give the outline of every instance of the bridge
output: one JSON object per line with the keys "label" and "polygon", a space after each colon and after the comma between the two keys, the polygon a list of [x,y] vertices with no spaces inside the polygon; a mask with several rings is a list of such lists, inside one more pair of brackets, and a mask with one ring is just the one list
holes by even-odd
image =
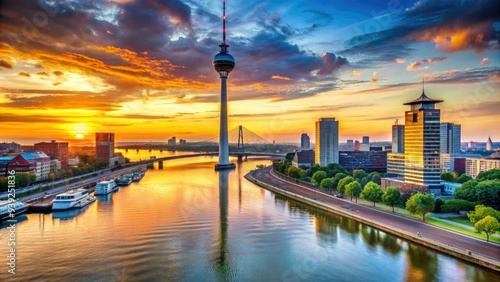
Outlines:
{"label": "bridge", "polygon": [[[270,142],[245,127],[240,125],[234,128],[228,132],[228,140],[230,145],[229,149],[229,153],[233,155],[238,152],[251,153],[281,154],[295,150],[297,146],[289,144],[276,144],[274,141]],[[179,151],[202,152],[218,152],[219,147],[218,136],[214,136],[203,141],[191,142],[184,144],[169,145],[165,143],[148,143],[133,145],[117,146],[116,149],[133,150],[147,150],[152,151],[157,150],[161,152],[164,151]],[[245,156],[251,156],[251,154],[245,154]]]}
{"label": "bridge", "polygon": [[[189,158],[203,156],[218,156],[218,152],[207,152],[203,153],[197,153],[189,154],[174,156],[170,156],[159,158],[153,157],[150,159],[136,162],[142,164],[151,165],[158,161],[159,170],[163,168],[163,161],[178,159]],[[229,155],[234,157],[234,156],[238,157],[238,162],[242,162],[244,158],[245,160],[249,157],[255,156],[262,157],[284,157],[286,154],[276,153],[250,152],[230,152]]]}

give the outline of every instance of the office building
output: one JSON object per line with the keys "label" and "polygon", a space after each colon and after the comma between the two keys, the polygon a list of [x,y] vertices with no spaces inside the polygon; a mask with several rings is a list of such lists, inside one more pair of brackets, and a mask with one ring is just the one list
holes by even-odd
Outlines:
{"label": "office building", "polygon": [[381,151],[339,151],[339,164],[345,168],[349,170],[358,169],[362,169],[368,172],[386,172],[387,168],[387,152]]}
{"label": "office building", "polygon": [[465,170],[466,175],[467,175],[475,179],[479,174],[481,172],[487,171],[493,169],[500,169],[500,159],[496,159],[476,158],[466,158],[466,166]]}
{"label": "office building", "polygon": [[54,140],[50,141],[52,142],[43,142],[34,144],[34,151],[39,151],[43,152],[47,155],[52,158],[58,159],[61,163],[61,167],[66,170],[69,169],[68,158],[68,142],[57,142]]}
{"label": "office building", "polygon": [[98,163],[105,163],[109,165],[110,163],[110,159],[114,157],[114,133],[96,133],[96,159]]}
{"label": "office building", "polygon": [[449,123],[440,123],[440,152],[443,154],[460,154],[461,140],[461,125],[457,124]]}
{"label": "office building", "polygon": [[325,166],[331,163],[338,163],[339,141],[339,132],[338,130],[339,126],[339,122],[334,119],[336,118],[322,118],[316,122],[315,162],[321,165],[321,166]]}
{"label": "office building", "polygon": [[21,145],[17,143],[14,142],[10,143],[2,142],[4,143],[0,143],[0,153],[19,153],[21,150]]}
{"label": "office building", "polygon": [[304,150],[309,150],[310,148],[310,137],[306,134],[308,133],[302,133],[301,136],[301,149]]}
{"label": "office building", "polygon": [[179,145],[186,145],[187,143],[188,142],[184,139],[180,139],[179,141]]}
{"label": "office building", "polygon": [[48,175],[51,171],[51,167],[54,169],[60,168],[60,164],[61,163],[57,164],[58,160],[51,160],[50,157],[43,152],[24,152],[14,157],[7,165],[7,170],[14,170],[18,173],[26,173],[35,174],[36,178],[36,181],[44,180],[48,179]]}
{"label": "office building", "polygon": [[304,150],[300,151],[296,151],[292,161],[292,165],[296,167],[308,167],[314,165],[315,161],[315,154],[314,150]]}
{"label": "office building", "polygon": [[169,139],[168,138],[167,145],[176,145],[176,138],[175,136],[173,137]]}
{"label": "office building", "polygon": [[359,151],[360,149],[360,142],[357,140],[355,140],[354,143],[354,151]]}
{"label": "office building", "polygon": [[420,97],[403,105],[410,105],[410,110],[405,112],[405,140],[404,146],[405,164],[404,179],[405,183],[421,186],[424,191],[428,189],[432,190],[437,189],[441,190],[440,169],[440,110],[435,108],[435,104],[443,102],[442,100],[437,100],[427,97],[423,91]]}
{"label": "office building", "polygon": [[362,139],[362,144],[369,144],[370,143],[369,140],[369,136],[363,136]]}
{"label": "office building", "polygon": [[405,126],[396,124],[392,126],[392,153],[404,153],[404,134]]}
{"label": "office building", "polygon": [[387,175],[390,177],[397,177],[404,178],[405,159],[405,155],[402,153],[388,153],[387,156]]}

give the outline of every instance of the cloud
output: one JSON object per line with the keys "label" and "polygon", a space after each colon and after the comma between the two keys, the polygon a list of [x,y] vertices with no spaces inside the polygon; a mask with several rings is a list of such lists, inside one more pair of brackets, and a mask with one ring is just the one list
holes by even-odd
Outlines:
{"label": "cloud", "polygon": [[452,70],[444,70],[443,73],[445,75],[454,75],[458,73],[458,70],[454,69]]}
{"label": "cloud", "polygon": [[431,57],[433,58],[424,59],[417,62],[413,62],[409,65],[407,66],[406,70],[408,71],[412,71],[419,70],[424,68],[428,68],[429,67],[424,67],[424,64],[428,63],[431,64],[435,64],[443,61],[447,59],[447,57]]}
{"label": "cloud", "polygon": [[5,60],[0,60],[0,67],[9,68],[7,69],[12,69],[13,65],[13,64]]}
{"label": "cloud", "polygon": [[18,76],[30,77],[30,74],[25,72],[20,72],[19,71]]}
{"label": "cloud", "polygon": [[61,82],[55,82],[54,81],[53,86],[57,86],[61,84]]}
{"label": "cloud", "polygon": [[42,76],[48,76],[46,77],[50,76],[50,74],[46,72],[38,72],[37,75]]}
{"label": "cloud", "polygon": [[394,61],[399,64],[403,64],[407,61],[406,60],[399,58],[398,58]]}
{"label": "cloud", "polygon": [[358,76],[362,75],[362,72],[356,71],[358,70],[353,70],[352,73],[353,76]]}
{"label": "cloud", "polygon": [[483,66],[487,64],[488,64],[488,58],[483,58],[481,62],[480,63],[481,66]]}
{"label": "cloud", "polygon": [[58,77],[60,77],[64,75],[64,73],[60,71],[54,71],[53,74]]}
{"label": "cloud", "polygon": [[379,80],[378,79],[374,77],[373,78],[372,77],[370,81],[371,83],[375,83]]}
{"label": "cloud", "polygon": [[278,75],[274,75],[270,78],[275,79],[284,80],[288,81],[292,80],[291,78]]}
{"label": "cloud", "polygon": [[349,65],[348,60],[339,56],[337,57],[335,54],[326,52],[322,57],[322,64],[318,72],[318,75],[328,75],[333,73],[337,71],[344,66]]}

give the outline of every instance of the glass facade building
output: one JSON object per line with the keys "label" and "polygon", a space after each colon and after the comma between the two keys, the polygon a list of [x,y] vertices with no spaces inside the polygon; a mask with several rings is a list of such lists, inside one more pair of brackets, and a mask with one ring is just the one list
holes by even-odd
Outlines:
{"label": "glass facade building", "polygon": [[440,152],[444,154],[460,154],[461,138],[461,124],[445,123],[441,123],[440,128]]}
{"label": "glass facade building", "polygon": [[427,97],[424,92],[419,98],[404,105],[410,105],[410,110],[405,112],[404,156],[405,160],[404,178],[406,183],[429,187],[429,189],[436,189],[441,187],[440,172],[440,110],[435,108],[435,104],[443,101],[441,100],[435,100]]}
{"label": "glass facade building", "polygon": [[334,118],[322,118],[316,123],[315,162],[321,165],[321,166],[325,166],[331,163],[339,163],[339,136],[338,132],[339,124]]}
{"label": "glass facade building", "polygon": [[404,134],[405,126],[396,124],[392,126],[392,153],[404,153]]}

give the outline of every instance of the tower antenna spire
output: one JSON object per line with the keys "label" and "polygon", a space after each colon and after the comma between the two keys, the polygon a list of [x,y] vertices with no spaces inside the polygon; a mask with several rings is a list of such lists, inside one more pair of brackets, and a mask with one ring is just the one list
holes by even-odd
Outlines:
{"label": "tower antenna spire", "polygon": [[223,37],[222,44],[225,45],[226,45],[226,0],[223,0]]}
{"label": "tower antenna spire", "polygon": [[425,87],[424,82],[425,78],[422,78],[422,93],[425,94],[424,87],[425,89],[424,85]]}

